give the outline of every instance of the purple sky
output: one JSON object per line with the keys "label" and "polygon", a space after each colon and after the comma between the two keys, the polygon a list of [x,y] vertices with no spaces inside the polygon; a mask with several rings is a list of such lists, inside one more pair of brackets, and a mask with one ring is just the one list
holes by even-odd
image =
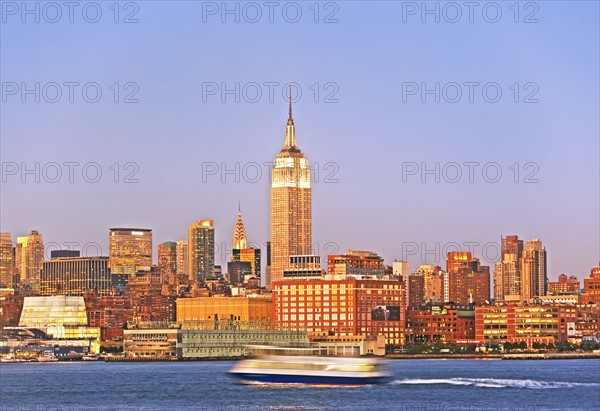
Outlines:
{"label": "purple sky", "polygon": [[[268,166],[283,144],[288,107],[281,91],[292,80],[303,93],[293,105],[298,144],[318,173],[313,173],[313,235],[316,253],[322,256],[355,248],[379,252],[389,265],[395,259],[409,259],[412,268],[421,263],[445,264],[443,252],[472,247],[484,265],[495,262],[501,235],[518,234],[522,239],[541,238],[548,252],[548,276],[553,281],[562,272],[584,278],[599,258],[599,8],[597,2],[539,2],[515,15],[512,2],[500,3],[501,18],[494,24],[495,10],[474,9],[471,24],[467,7],[453,24],[457,12],[439,3],[439,23],[433,15],[421,15],[420,2],[320,3],[318,17],[311,3],[302,3],[299,21],[289,3],[279,3],[270,22],[268,8],[254,24],[256,11],[239,4],[239,23],[235,14],[221,15],[221,2],[153,2],[121,7],[118,17],[106,2],[96,24],[94,10],[74,10],[71,24],[67,8],[55,24],[56,10],[40,7],[40,23],[3,3],[1,34],[1,154],[2,166],[1,229],[17,236],[38,228],[47,243],[97,243],[107,255],[108,228],[117,226],[153,228],[155,249],[160,242],[187,238],[187,226],[198,219],[215,219],[219,263],[226,264],[239,200],[250,242],[264,244],[269,238],[269,189]],[[67,162],[79,163],[70,183]],[[40,171],[23,176],[23,164],[33,170],[37,161]],[[103,92],[98,102],[93,102],[97,88]],[[93,184],[97,167],[103,173]],[[62,165],[60,177],[52,163]]]}

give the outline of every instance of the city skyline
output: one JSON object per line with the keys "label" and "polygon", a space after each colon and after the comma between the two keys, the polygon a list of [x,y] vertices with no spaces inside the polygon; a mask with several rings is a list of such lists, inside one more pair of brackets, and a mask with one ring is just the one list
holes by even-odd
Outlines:
{"label": "city skyline", "polygon": [[[108,86],[133,80],[139,87],[136,104],[46,102],[22,104],[19,96],[6,96],[0,126],[2,163],[27,165],[70,162],[100,164],[103,178],[97,183],[85,182],[79,173],[72,184],[64,167],[62,181],[35,183],[31,174],[23,184],[20,173],[3,176],[0,225],[15,238],[39,229],[46,243],[96,243],[106,248],[105,229],[117,226],[152,227],[155,244],[186,239],[186,226],[202,217],[215,220],[215,243],[228,244],[239,199],[244,207],[246,229],[263,249],[269,238],[269,164],[280,147],[281,123],[286,110],[285,85],[292,80],[302,88],[302,96],[294,99],[294,111],[302,147],[319,173],[313,173],[313,242],[319,244],[318,255],[353,249],[376,250],[389,265],[394,259],[408,259],[414,268],[421,258],[403,256],[403,243],[433,249],[436,243],[480,243],[473,255],[490,265],[480,252],[482,246],[514,233],[525,239],[541,238],[549,253],[548,274],[552,281],[562,272],[582,279],[599,258],[598,217],[598,79],[596,3],[567,10],[545,2],[539,24],[514,24],[509,18],[495,25],[479,21],[474,24],[422,23],[418,16],[383,33],[375,31],[358,35],[350,29],[365,23],[397,23],[401,5],[384,14],[376,5],[344,4],[337,24],[314,24],[308,19],[295,25],[281,22],[267,26],[221,23],[218,18],[199,25],[189,10],[199,5],[175,5],[167,10],[144,3],[144,15],[138,24],[113,26],[100,41],[91,25],[3,25],[2,70],[4,82],[95,81],[102,85],[105,98],[113,98]],[[478,99],[473,103],[421,102],[421,95],[402,95],[404,83],[447,83],[496,82],[502,86],[503,99],[495,105]],[[252,81],[262,85],[263,99],[255,103],[230,95],[202,95],[202,84],[246,85]],[[421,173],[402,175],[402,164],[422,166],[429,168],[455,163],[462,165],[462,180],[454,184],[431,175],[422,184]],[[84,51],[77,65],[67,66],[59,59],[50,59],[41,67],[32,56],[50,56],[37,37],[42,34],[53,43],[53,54],[68,56]],[[223,51],[239,35],[243,35],[248,72],[229,62]],[[233,168],[259,164],[262,177],[226,175],[203,173],[203,165]],[[537,104],[514,103],[510,87],[517,82],[525,95],[524,83],[538,84]],[[207,27],[218,32],[214,43],[202,45],[204,52],[181,65],[178,55],[195,47]],[[504,177],[496,184],[480,178],[483,164],[499,163]],[[116,47],[125,34],[136,51],[155,45],[155,56]],[[157,24],[178,21],[159,39],[149,30]],[[474,183],[468,182],[466,162],[480,162]],[[275,98],[269,101],[264,82],[277,82]],[[515,57],[514,42],[531,52]],[[423,261],[443,265],[445,257],[441,251],[435,262],[430,256]],[[168,71],[154,64],[156,59],[172,63]],[[455,47],[449,51],[437,39],[443,38]],[[537,183],[526,183],[522,180],[533,173]],[[130,174],[137,183],[122,182]],[[202,55],[218,56],[207,63]],[[299,63],[290,66],[284,55]],[[339,47],[341,40],[355,47]],[[343,204],[343,214],[332,204]],[[355,52],[366,57],[357,62]],[[31,50],[24,58],[19,50]]]}

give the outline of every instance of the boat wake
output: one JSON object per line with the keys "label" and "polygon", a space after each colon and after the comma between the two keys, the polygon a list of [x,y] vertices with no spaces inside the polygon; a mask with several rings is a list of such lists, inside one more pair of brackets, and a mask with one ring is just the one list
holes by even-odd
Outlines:
{"label": "boat wake", "polygon": [[546,381],[507,379],[485,378],[451,378],[447,379],[413,379],[395,380],[390,384],[399,385],[435,385],[444,384],[462,386],[470,386],[486,388],[513,388],[536,389],[550,389],[569,388],[583,386],[600,386],[600,383],[582,383],[566,382]]}

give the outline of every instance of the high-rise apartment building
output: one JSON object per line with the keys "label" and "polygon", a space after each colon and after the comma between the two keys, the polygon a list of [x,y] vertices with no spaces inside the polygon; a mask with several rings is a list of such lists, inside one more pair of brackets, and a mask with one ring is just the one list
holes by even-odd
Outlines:
{"label": "high-rise apartment building", "polygon": [[542,244],[541,240],[537,239],[533,239],[526,242],[522,256],[521,279],[521,300],[530,300],[536,297],[546,295],[547,279],[546,256],[546,251]]}
{"label": "high-rise apartment building", "polygon": [[502,260],[496,263],[494,277],[494,297],[496,301],[527,301],[546,294],[547,284],[547,258],[546,251],[539,239],[528,240],[523,248],[523,241],[514,236],[502,237]]}
{"label": "high-rise apartment building", "polygon": [[12,269],[14,264],[13,259],[13,250],[11,234],[8,232],[2,232],[0,235],[0,288],[10,288],[13,286]]}
{"label": "high-rise apartment building", "polygon": [[169,274],[177,274],[177,243],[169,241],[159,244],[158,249],[158,268],[159,272],[163,278],[167,278]]}
{"label": "high-rise apartment building", "polygon": [[184,274],[189,275],[189,268],[188,245],[188,240],[178,240],[176,243],[176,274]]}
{"label": "high-rise apartment building", "polygon": [[[27,239],[27,244],[24,256],[25,258],[25,266],[24,268],[25,274],[24,280],[35,288],[39,287],[41,270],[44,260],[44,248],[42,236],[38,231],[32,230]],[[23,280],[23,274],[21,274],[21,280]]]}
{"label": "high-rise apartment building", "polygon": [[214,279],[214,255],[215,251],[214,228],[213,220],[199,220],[188,227],[188,247],[189,275],[190,280],[203,281],[209,279]]}
{"label": "high-rise apartment building", "polygon": [[111,228],[109,231],[109,265],[114,284],[120,286],[126,286],[129,276],[135,275],[138,270],[145,269],[149,269],[152,265],[152,229],[130,228]]}
{"label": "high-rise apartment building", "polygon": [[501,238],[501,260],[495,263],[494,282],[494,299],[497,301],[512,300],[516,300],[520,299],[521,287],[521,258],[523,250],[523,241],[518,239],[517,235],[511,235]]}
{"label": "high-rise apartment building", "polygon": [[289,113],[284,146],[275,159],[272,171],[272,180],[270,196],[270,235],[271,249],[270,282],[266,288],[270,288],[271,284],[282,279],[284,270],[289,266],[289,257],[293,255],[312,255],[312,223],[310,175],[309,163],[297,145],[294,122],[292,116],[292,107],[290,98]]}

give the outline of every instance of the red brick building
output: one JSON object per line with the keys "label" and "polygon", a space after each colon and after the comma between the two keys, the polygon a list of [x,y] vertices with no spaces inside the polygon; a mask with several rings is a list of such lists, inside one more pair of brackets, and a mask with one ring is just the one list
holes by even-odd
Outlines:
{"label": "red brick building", "polygon": [[408,344],[449,343],[455,343],[462,340],[475,340],[475,312],[473,306],[446,306],[430,305],[420,307],[412,308],[407,311],[407,318],[406,339]]}
{"label": "red brick building", "polygon": [[129,299],[123,296],[102,296],[84,295],[89,327],[101,327],[101,340],[104,342],[122,341],[123,335],[123,331],[126,326],[127,322],[133,320],[134,312]]}
{"label": "red brick building", "polygon": [[560,274],[559,278],[557,282],[547,282],[547,293],[550,295],[556,295],[563,294],[576,293],[580,288],[580,283],[577,277],[573,276],[568,276],[565,274]]}
{"label": "red brick building", "polygon": [[340,337],[364,335],[367,340],[375,340],[378,335],[385,335],[386,345],[405,345],[405,317],[404,284],[396,280],[360,279],[349,278],[335,280],[331,279],[287,280],[273,283],[273,320],[279,329],[307,330],[310,338],[317,339],[324,336]]}
{"label": "red brick building", "polygon": [[24,297],[19,295],[7,294],[0,297],[0,327],[10,327],[18,325],[21,313],[23,307]]}
{"label": "red brick building", "polygon": [[575,325],[577,321],[577,307],[573,305],[557,305],[551,306],[529,305],[519,305],[510,304],[498,306],[481,306],[475,308],[475,319],[476,329],[475,338],[481,342],[491,341],[500,343],[525,341],[530,347],[534,342],[545,343],[563,341],[569,337],[575,335]]}
{"label": "red brick building", "polygon": [[600,304],[600,265],[591,269],[590,277],[585,279],[584,280],[584,292],[581,296],[581,302],[584,304],[591,303]]}

